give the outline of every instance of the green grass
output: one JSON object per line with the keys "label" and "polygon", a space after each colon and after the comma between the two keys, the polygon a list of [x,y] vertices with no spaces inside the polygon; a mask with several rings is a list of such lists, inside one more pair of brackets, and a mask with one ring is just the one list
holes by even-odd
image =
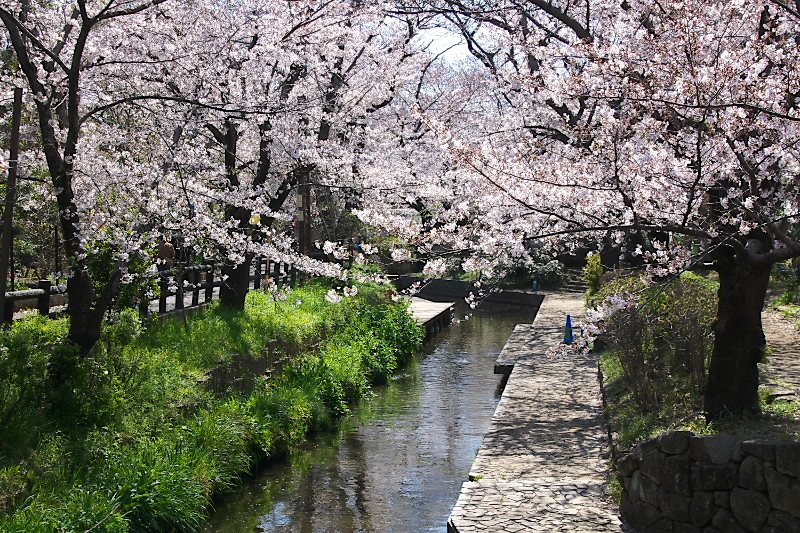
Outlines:
{"label": "green grass", "polygon": [[800,329],[800,305],[784,305],[779,307],[780,311],[783,315],[791,320],[795,323],[796,328]]}
{"label": "green grass", "polygon": [[[201,520],[213,495],[228,489],[255,465],[299,445],[313,433],[331,427],[350,405],[369,394],[369,384],[384,382],[392,371],[405,363],[421,342],[422,332],[403,306],[392,303],[387,286],[361,285],[357,296],[332,305],[324,299],[330,284],[311,283],[279,298],[255,291],[249,293],[245,312],[224,310],[214,305],[189,319],[154,323],[143,329],[132,312],[121,312],[105,330],[104,339],[87,359],[78,357],[75,351],[61,345],[67,331],[67,321],[27,320],[0,334],[0,395],[0,524],[0,531],[193,531]],[[268,380],[257,379],[251,391],[216,394],[206,389],[203,379],[209,369],[230,359],[234,353],[259,355],[272,337],[280,340],[280,356],[291,357],[283,373]],[[61,385],[53,388],[50,376],[54,369],[63,369],[67,377]]]}

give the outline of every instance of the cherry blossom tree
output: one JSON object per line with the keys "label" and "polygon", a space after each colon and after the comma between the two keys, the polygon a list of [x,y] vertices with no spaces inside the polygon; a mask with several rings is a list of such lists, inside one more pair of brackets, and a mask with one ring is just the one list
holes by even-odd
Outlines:
{"label": "cherry blossom tree", "polygon": [[70,339],[86,353],[99,339],[102,321],[121,285],[134,279],[133,265],[148,260],[147,251],[160,233],[182,230],[186,245],[208,257],[221,254],[229,266],[231,301],[243,298],[238,285],[248,268],[235,269],[255,253],[293,262],[305,270],[320,274],[339,275],[338,267],[303,257],[292,250],[292,240],[275,221],[291,221],[291,214],[280,210],[302,182],[332,186],[353,178],[353,154],[363,149],[355,134],[363,129],[363,118],[390,102],[395,87],[417,71],[409,45],[416,24],[388,16],[381,3],[296,1],[194,2],[96,0],[50,3],[22,0],[0,6],[1,38],[13,52],[13,68],[4,71],[4,87],[22,84],[32,97],[38,124],[38,150],[32,151],[50,175],[61,222],[69,269]]}
{"label": "cherry blossom tree", "polygon": [[765,345],[760,316],[772,264],[800,256],[800,243],[792,229],[798,226],[798,139],[798,8],[778,0],[689,2],[681,1],[466,2],[407,3],[406,10],[439,12],[462,35],[495,82],[488,91],[496,105],[478,120],[473,118],[469,136],[448,126],[440,116],[427,115],[428,125],[438,132],[453,164],[462,169],[458,180],[463,193],[455,202],[471,222],[452,225],[451,236],[476,231],[486,240],[481,259],[516,252],[523,239],[530,238],[549,245],[575,246],[590,238],[598,242],[612,238],[626,254],[647,256],[654,276],[672,275],[701,261],[712,262],[720,277],[719,305],[704,409],[711,418],[728,411],[757,409],[758,364]]}
{"label": "cherry blossom tree", "polygon": [[[701,261],[711,261],[720,275],[720,300],[705,408],[710,415],[757,406],[757,366],[765,345],[759,317],[772,264],[800,256],[797,234],[797,46],[799,9],[780,0],[643,1],[633,0],[510,1],[424,0],[385,2],[238,1],[177,3],[166,0],[81,0],[52,3],[15,0],[0,7],[3,44],[13,52],[12,66],[1,71],[0,88],[25,85],[37,120],[38,149],[26,155],[32,167],[39,163],[51,176],[70,268],[70,339],[86,352],[96,343],[104,315],[122,283],[133,280],[136,265],[159,232],[181,231],[189,248],[227,261],[228,301],[239,306],[249,259],[256,253],[291,261],[311,272],[340,275],[339,268],[298,254],[284,229],[294,216],[291,198],[311,186],[351,191],[363,221],[385,227],[426,254],[445,249],[467,257],[464,268],[489,270],[505,262],[526,260],[533,240],[541,246],[572,247],[611,240],[626,254],[647,257],[654,275],[670,275]],[[475,61],[456,64],[425,50],[423,29],[436,23],[460,33]],[[430,274],[446,264],[439,259],[426,268]]]}
{"label": "cherry blossom tree", "polygon": [[[221,88],[225,98],[230,98],[229,91],[239,91],[245,79],[256,85],[238,96],[248,98],[259,113],[222,114],[215,110],[202,113],[205,127],[223,151],[227,191],[236,190],[241,199],[234,204],[227,196],[226,221],[235,221],[229,230],[236,243],[229,249],[236,255],[225,270],[229,280],[220,297],[223,301],[242,307],[246,290],[250,259],[254,253],[275,255],[274,246],[279,235],[271,226],[276,219],[284,221],[278,212],[288,200],[300,194],[307,205],[311,187],[351,190],[359,179],[357,157],[364,150],[363,133],[365,121],[393,101],[398,86],[417,75],[420,58],[410,45],[419,28],[414,20],[399,20],[372,6],[344,2],[320,4],[300,11],[297,19],[261,21],[261,25],[272,30],[283,25],[273,44],[262,49],[257,39],[245,39],[251,58],[219,73],[231,80]],[[301,256],[291,260],[304,269],[319,273],[336,274],[336,268]],[[298,249],[303,255],[311,252],[309,231],[300,231]],[[284,257],[289,251],[285,241],[281,253]],[[250,32],[252,21],[240,26]],[[253,214],[258,215],[258,224],[252,224]]]}

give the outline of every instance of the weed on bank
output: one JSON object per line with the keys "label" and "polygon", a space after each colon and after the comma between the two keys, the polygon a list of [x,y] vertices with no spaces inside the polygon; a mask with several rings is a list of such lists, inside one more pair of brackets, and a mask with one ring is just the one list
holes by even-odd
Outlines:
{"label": "weed on bank", "polygon": [[[334,304],[324,298],[330,287],[320,283],[272,295],[254,291],[249,294],[245,311],[235,312],[213,306],[187,319],[142,325],[134,312],[121,312],[106,329],[103,340],[85,359],[63,343],[68,327],[67,320],[27,319],[0,333],[0,532],[104,531],[192,531],[203,520],[212,496],[228,489],[257,464],[291,449],[312,433],[330,427],[354,402],[368,394],[371,384],[385,382],[395,369],[404,365],[422,342],[422,333],[404,305],[393,303],[389,287],[375,284],[359,285],[357,294]],[[227,364],[234,354],[264,354],[270,339],[280,339],[278,357],[291,355],[282,373],[266,379],[259,377],[248,391],[212,392],[207,385],[209,369]]]}

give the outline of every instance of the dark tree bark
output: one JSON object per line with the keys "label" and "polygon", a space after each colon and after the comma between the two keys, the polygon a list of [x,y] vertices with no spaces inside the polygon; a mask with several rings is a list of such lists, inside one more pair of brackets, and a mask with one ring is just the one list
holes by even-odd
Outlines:
{"label": "dark tree bark", "polygon": [[[109,278],[101,281],[99,295],[96,291],[96,281],[90,275],[84,248],[79,237],[77,208],[73,186],[73,162],[77,152],[80,129],[80,115],[78,107],[80,96],[80,67],[86,42],[93,27],[100,21],[82,15],[80,28],[70,58],[70,67],[63,63],[59,56],[61,45],[53,50],[45,49],[41,43],[32,44],[21,21],[4,9],[0,9],[0,19],[6,28],[17,60],[33,94],[37,96],[36,105],[43,152],[56,194],[56,198],[70,276],[67,285],[70,304],[68,310],[70,318],[69,341],[79,347],[82,354],[86,355],[100,338],[104,315],[111,304],[120,279],[120,265],[115,265],[111,268]],[[37,47],[48,54],[66,74],[66,93],[61,107],[60,114],[56,114],[47,100],[48,91],[38,78],[39,71],[31,56],[32,49]],[[60,120],[67,131],[65,139],[61,142],[53,126],[54,120]],[[69,21],[65,28],[65,34],[71,30],[73,21]],[[105,18],[111,18],[119,13],[106,13]]]}
{"label": "dark tree bark", "polygon": [[[220,290],[220,304],[233,309],[244,309],[246,295],[249,289],[250,269],[254,256],[247,253],[243,262],[239,265],[227,264],[223,267],[223,274],[226,278]],[[261,138],[259,152],[259,160],[253,185],[257,187],[266,183],[271,166],[271,150],[272,138],[270,133],[271,129],[269,122],[265,120],[260,127]],[[228,180],[232,186],[239,185],[235,167],[236,157],[236,139],[235,126],[228,122],[225,135],[212,126],[209,127],[216,139],[226,147],[226,156],[225,161]],[[288,174],[278,188],[272,195],[269,204],[269,209],[275,213],[281,209],[297,185],[297,175],[293,172]],[[251,214],[250,210],[231,207],[226,210],[226,216],[238,219],[240,231],[252,229],[249,222]],[[262,226],[271,227],[274,219],[266,217],[261,220]]]}
{"label": "dark tree bark", "polygon": [[226,277],[221,286],[220,291],[220,304],[225,307],[241,310],[244,309],[246,296],[249,289],[250,269],[253,258],[253,254],[246,254],[244,261],[238,265],[226,264],[222,270],[222,274]]}
{"label": "dark tree bark", "polygon": [[[234,309],[243,309],[248,288],[250,266],[253,258],[252,254],[245,254],[244,262],[237,264],[226,262],[222,269],[223,281],[220,290],[220,305]],[[237,173],[237,145],[239,134],[236,126],[229,118],[225,123],[225,131],[221,131],[215,126],[211,124],[206,125],[218,143],[222,145],[225,151],[224,160],[225,171],[228,185],[232,189],[238,188],[240,184]],[[241,231],[246,231],[249,224],[250,210],[228,205],[225,209],[225,217],[236,219],[238,227]]]}
{"label": "dark tree bark", "polygon": [[716,263],[720,284],[717,316],[713,326],[714,342],[708,374],[709,378],[705,397],[704,410],[708,418],[713,419],[728,413],[740,411],[756,412],[759,408],[758,395],[759,372],[757,365],[763,358],[766,342],[762,327],[761,315],[773,262],[760,260],[740,251],[735,254],[730,250],[721,254]]}

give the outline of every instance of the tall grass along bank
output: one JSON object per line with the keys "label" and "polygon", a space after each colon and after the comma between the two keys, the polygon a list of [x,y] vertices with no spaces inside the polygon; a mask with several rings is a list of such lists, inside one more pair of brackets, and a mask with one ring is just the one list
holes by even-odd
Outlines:
{"label": "tall grass along bank", "polygon": [[[313,433],[330,426],[375,384],[385,382],[395,369],[405,364],[421,343],[423,333],[403,304],[394,303],[387,285],[363,284],[342,300],[330,297],[330,286],[317,282],[294,290],[286,289],[271,293],[251,292],[244,312],[232,312],[213,305],[190,319],[142,325],[134,312],[123,311],[106,326],[103,339],[88,359],[66,344],[67,320],[27,319],[0,333],[0,532],[102,531],[110,532],[191,531],[202,521],[213,495],[227,490],[255,465],[290,449]],[[276,362],[270,375],[227,372],[232,382],[209,387],[211,369],[228,369],[248,356]]]}

